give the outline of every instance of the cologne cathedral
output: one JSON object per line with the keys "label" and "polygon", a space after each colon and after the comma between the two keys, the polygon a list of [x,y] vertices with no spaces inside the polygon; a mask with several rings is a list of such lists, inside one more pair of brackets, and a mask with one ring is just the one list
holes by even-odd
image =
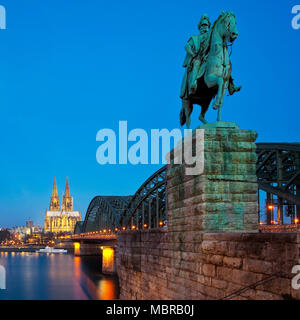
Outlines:
{"label": "cologne cathedral", "polygon": [[68,179],[68,176],[66,181],[65,192],[63,196],[61,207],[60,208],[60,203],[56,184],[56,180],[54,176],[54,182],[53,186],[52,193],[49,210],[46,210],[45,217],[44,228],[45,232],[51,232],[55,233],[64,232],[68,232],[73,233],[74,231],[75,225],[77,221],[81,221],[81,215],[79,211],[73,211],[73,198],[70,194]]}

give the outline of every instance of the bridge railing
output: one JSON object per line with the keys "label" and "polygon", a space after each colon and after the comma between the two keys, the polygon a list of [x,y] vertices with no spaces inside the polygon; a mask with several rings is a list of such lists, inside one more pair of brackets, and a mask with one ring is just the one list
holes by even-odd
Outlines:
{"label": "bridge railing", "polygon": [[108,240],[115,239],[116,233],[116,231],[112,230],[100,230],[98,231],[88,232],[76,234],[73,235],[72,238],[74,240],[95,239]]}

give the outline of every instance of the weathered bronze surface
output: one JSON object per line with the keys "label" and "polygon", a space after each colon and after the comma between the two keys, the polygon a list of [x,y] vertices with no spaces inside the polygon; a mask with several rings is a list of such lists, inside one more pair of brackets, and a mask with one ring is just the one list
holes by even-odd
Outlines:
{"label": "weathered bronze surface", "polygon": [[193,110],[193,104],[197,104],[201,106],[201,113],[198,120],[206,124],[205,115],[213,98],[215,98],[213,105],[213,109],[218,109],[217,121],[221,121],[221,112],[224,96],[228,88],[230,96],[242,88],[234,85],[233,79],[231,74],[232,68],[228,51],[228,46],[231,45],[238,36],[238,31],[236,25],[236,20],[235,15],[231,12],[223,12],[216,21],[210,30],[211,24],[209,18],[206,14],[202,16],[198,26],[200,34],[191,37],[185,47],[187,53],[183,66],[186,69],[182,83],[180,96],[182,100],[182,107],[180,115],[180,122],[182,126],[186,123],[188,128],[190,125],[190,116]]}

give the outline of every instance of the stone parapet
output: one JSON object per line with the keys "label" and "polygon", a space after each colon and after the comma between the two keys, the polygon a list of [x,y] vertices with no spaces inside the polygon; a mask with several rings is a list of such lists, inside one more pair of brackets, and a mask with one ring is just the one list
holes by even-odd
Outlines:
{"label": "stone parapet", "polygon": [[[300,290],[292,289],[291,282],[293,277],[292,270],[293,266],[299,264],[300,235],[295,233],[278,233],[274,234],[252,233],[193,233],[188,236],[182,236],[182,233],[160,229],[139,231],[127,231],[118,233],[117,248],[117,269],[120,286],[120,299],[153,299],[157,300],[188,299],[204,300],[231,298],[229,299],[256,300],[300,299]],[[259,281],[265,281],[258,286],[250,287]],[[242,291],[235,296],[228,297],[237,291]]]}

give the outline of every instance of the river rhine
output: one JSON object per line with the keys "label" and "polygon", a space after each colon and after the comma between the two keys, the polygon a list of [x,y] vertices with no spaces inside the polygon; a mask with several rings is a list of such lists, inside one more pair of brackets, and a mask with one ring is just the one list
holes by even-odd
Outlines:
{"label": "river rhine", "polygon": [[107,300],[118,299],[119,293],[117,277],[104,275],[100,273],[101,267],[100,257],[75,257],[70,254],[57,254],[19,253],[14,253],[0,252],[0,265],[4,266],[6,271],[6,290],[0,290],[0,300],[84,300],[92,299],[99,300]]}

